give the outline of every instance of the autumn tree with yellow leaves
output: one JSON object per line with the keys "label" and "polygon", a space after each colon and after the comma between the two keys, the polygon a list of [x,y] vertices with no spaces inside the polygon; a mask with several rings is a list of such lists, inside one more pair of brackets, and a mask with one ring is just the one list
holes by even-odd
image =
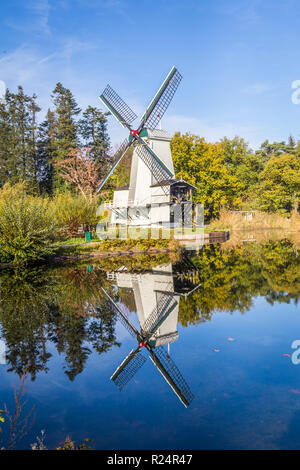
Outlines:
{"label": "autumn tree with yellow leaves", "polygon": [[226,165],[225,158],[225,151],[222,143],[207,143],[205,139],[198,136],[187,133],[182,135],[178,132],[174,136],[171,142],[171,149],[173,158],[176,177],[180,177],[197,187],[194,196],[195,202],[204,204],[205,215],[207,219],[218,216],[221,207],[230,208],[238,207],[241,202],[241,198],[243,187],[242,183],[231,173]]}

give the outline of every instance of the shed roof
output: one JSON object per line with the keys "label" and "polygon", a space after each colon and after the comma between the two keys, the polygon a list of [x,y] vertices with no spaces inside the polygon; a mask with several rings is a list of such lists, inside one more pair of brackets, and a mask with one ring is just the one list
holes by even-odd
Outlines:
{"label": "shed roof", "polygon": [[150,187],[170,186],[172,186],[177,184],[181,184],[185,186],[188,186],[194,189],[197,189],[196,186],[195,186],[190,183],[189,183],[182,179],[167,179],[151,185]]}

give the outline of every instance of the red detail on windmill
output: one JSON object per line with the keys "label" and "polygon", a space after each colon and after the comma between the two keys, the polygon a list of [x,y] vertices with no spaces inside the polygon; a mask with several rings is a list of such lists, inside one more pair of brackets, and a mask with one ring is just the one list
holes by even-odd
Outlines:
{"label": "red detail on windmill", "polygon": [[139,348],[141,348],[145,345],[144,344],[143,342],[139,342]]}
{"label": "red detail on windmill", "polygon": [[130,134],[133,136],[137,135],[140,133],[136,130],[132,129],[131,131],[130,129]]}

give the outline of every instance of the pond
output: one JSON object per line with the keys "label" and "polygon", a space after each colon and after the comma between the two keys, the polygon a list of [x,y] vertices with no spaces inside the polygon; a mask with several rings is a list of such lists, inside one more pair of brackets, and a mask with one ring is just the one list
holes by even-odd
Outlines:
{"label": "pond", "polygon": [[300,313],[298,303],[300,295],[300,259],[296,240],[280,239],[204,245],[196,251],[187,250],[182,254],[104,258],[90,264],[85,262],[34,268],[30,270],[2,270],[0,275],[1,289],[0,320],[0,409],[4,409],[0,447],[28,449],[41,438],[48,449],[56,448],[68,436],[78,444],[90,437],[93,449],[300,449],[299,427],[300,423]]}

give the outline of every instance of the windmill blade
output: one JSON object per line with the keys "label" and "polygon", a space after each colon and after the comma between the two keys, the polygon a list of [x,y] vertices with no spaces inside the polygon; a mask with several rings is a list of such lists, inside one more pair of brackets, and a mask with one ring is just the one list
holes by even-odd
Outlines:
{"label": "windmill blade", "polygon": [[139,332],[138,331],[132,324],[129,320],[126,315],[119,307],[109,295],[103,287],[100,288],[105,295],[112,304],[116,311],[119,319],[123,325],[132,336],[136,338],[140,341],[141,337]]}
{"label": "windmill blade", "polygon": [[172,312],[178,303],[174,296],[170,295],[163,295],[160,300],[157,306],[148,317],[144,323],[142,329],[146,334],[145,341],[148,341],[154,334],[157,330],[164,322]]}
{"label": "windmill blade", "polygon": [[149,347],[147,348],[150,353],[150,357],[152,361],[161,373],[167,382],[184,405],[185,407],[189,406],[192,401],[194,397],[188,385],[177,367],[174,362],[170,357],[165,349],[161,345],[161,347],[156,348],[155,352]]}
{"label": "windmill blade", "polygon": [[158,183],[171,179],[174,175],[164,163],[145,142],[139,137],[135,137],[139,144],[135,148],[138,155],[150,170],[152,172],[153,176]]}
{"label": "windmill blade", "polygon": [[114,163],[105,177],[101,182],[98,188],[97,187],[97,192],[99,192],[102,188],[108,179],[112,174],[118,165],[125,155],[132,143],[133,142],[126,139],[124,141],[115,154],[113,158],[114,162]]}
{"label": "windmill blade", "polygon": [[122,126],[130,129],[130,124],[138,117],[131,109],[112,88],[108,84],[107,86],[99,98],[107,108],[121,124]]}
{"label": "windmill blade", "polygon": [[111,379],[120,390],[122,390],[134,376],[137,372],[143,365],[147,361],[140,351],[140,347],[135,350],[132,350],[117,369],[111,377]]}
{"label": "windmill blade", "polygon": [[162,316],[169,304],[172,298],[172,296],[165,294],[163,294],[157,303],[157,304],[153,310],[141,326],[143,332],[148,332],[152,330],[158,318]]}
{"label": "windmill blade", "polygon": [[167,109],[181,81],[182,77],[178,70],[173,66],[171,70],[156,94],[150,104],[147,108],[140,124],[139,129],[141,129],[144,127],[155,128]]}

